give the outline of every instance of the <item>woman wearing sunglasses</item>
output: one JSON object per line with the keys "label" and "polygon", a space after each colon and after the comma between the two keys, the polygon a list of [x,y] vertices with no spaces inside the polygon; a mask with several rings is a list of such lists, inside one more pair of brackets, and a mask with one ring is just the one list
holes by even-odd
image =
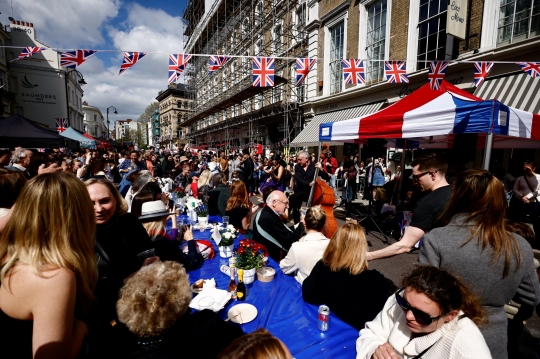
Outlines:
{"label": "woman wearing sunglasses", "polygon": [[422,266],[417,268],[403,280],[403,288],[390,297],[382,310],[373,321],[367,322],[365,328],[360,331],[360,336],[356,343],[357,359],[396,359],[400,358],[413,359],[478,359],[491,358],[490,352],[476,324],[481,324],[484,320],[483,312],[479,302],[458,279],[442,269],[426,266]]}
{"label": "woman wearing sunglasses", "polygon": [[533,255],[531,247],[524,238],[512,232],[505,221],[507,203],[503,186],[499,180],[486,170],[470,169],[457,175],[450,199],[439,220],[439,225],[444,227],[434,229],[424,236],[424,242],[420,249],[419,264],[437,266],[461,278],[478,297],[485,311],[488,322],[481,330],[494,359],[507,359],[507,331],[508,319],[503,306],[511,300],[530,306],[536,306],[540,298],[540,289],[536,272],[534,268]]}

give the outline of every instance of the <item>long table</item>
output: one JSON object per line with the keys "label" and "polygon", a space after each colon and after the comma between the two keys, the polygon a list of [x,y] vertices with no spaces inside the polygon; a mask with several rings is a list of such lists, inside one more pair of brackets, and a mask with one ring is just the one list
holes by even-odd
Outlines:
{"label": "long table", "polygon": [[[249,303],[255,306],[258,311],[257,317],[251,322],[241,325],[244,332],[249,333],[261,328],[265,328],[285,343],[295,359],[330,358],[356,358],[355,342],[359,335],[358,331],[332,314],[328,331],[322,333],[317,327],[318,307],[305,303],[302,299],[301,285],[293,277],[282,273],[278,264],[270,258],[268,265],[276,270],[276,276],[273,281],[265,283],[257,280],[253,283],[246,285],[248,294],[244,302],[232,300],[218,314],[226,320],[228,310],[233,306],[240,303]],[[211,232],[207,230],[203,232],[194,230],[194,239],[205,239],[214,244],[216,254],[215,258],[206,261],[200,269],[189,272],[191,284],[199,279],[209,279],[214,278],[218,289],[228,289],[229,277],[218,269],[222,264],[228,265],[228,259],[219,257],[219,250],[215,243],[210,238]],[[209,222],[216,222],[221,219],[211,217]],[[234,245],[238,245],[238,238]]]}

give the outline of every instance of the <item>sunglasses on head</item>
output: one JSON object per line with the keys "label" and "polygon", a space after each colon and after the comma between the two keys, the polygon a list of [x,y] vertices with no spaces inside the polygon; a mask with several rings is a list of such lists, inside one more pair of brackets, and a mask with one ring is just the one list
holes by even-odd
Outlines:
{"label": "sunglasses on head", "polygon": [[402,291],[401,290],[395,293],[396,301],[405,313],[408,311],[412,312],[417,322],[421,325],[425,326],[429,325],[440,318],[446,314],[442,314],[436,317],[433,317],[426,313],[418,309],[414,308],[398,293]]}

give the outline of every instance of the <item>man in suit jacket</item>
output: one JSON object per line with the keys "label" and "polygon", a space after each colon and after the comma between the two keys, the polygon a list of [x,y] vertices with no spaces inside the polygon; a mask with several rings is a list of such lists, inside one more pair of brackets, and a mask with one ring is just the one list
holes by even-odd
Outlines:
{"label": "man in suit jacket", "polygon": [[266,247],[271,258],[278,262],[285,257],[293,242],[298,241],[304,231],[304,225],[301,221],[296,228],[289,228],[283,223],[282,218],[285,214],[289,206],[289,201],[283,192],[277,190],[270,193],[266,201],[266,205],[260,213],[255,217],[253,229],[253,239]]}

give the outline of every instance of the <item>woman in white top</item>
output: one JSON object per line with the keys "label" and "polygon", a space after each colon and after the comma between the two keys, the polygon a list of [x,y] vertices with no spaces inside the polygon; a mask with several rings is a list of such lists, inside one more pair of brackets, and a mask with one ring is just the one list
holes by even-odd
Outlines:
{"label": "woman in white top", "polygon": [[297,281],[302,284],[304,279],[308,277],[316,263],[320,260],[329,243],[329,239],[324,236],[321,232],[325,225],[326,221],[326,215],[320,206],[315,206],[308,209],[305,216],[306,235],[297,242],[293,243],[286,257],[280,261],[280,269],[286,274],[294,274]]}
{"label": "woman in white top", "polygon": [[458,279],[442,269],[428,266],[420,266],[404,279],[403,288],[388,299],[383,309],[374,320],[366,323],[365,328],[360,331],[360,336],[356,343],[357,359],[413,359],[417,358],[428,359],[489,359],[491,355],[486,343],[476,324],[481,324],[484,320],[484,314],[478,300]]}

